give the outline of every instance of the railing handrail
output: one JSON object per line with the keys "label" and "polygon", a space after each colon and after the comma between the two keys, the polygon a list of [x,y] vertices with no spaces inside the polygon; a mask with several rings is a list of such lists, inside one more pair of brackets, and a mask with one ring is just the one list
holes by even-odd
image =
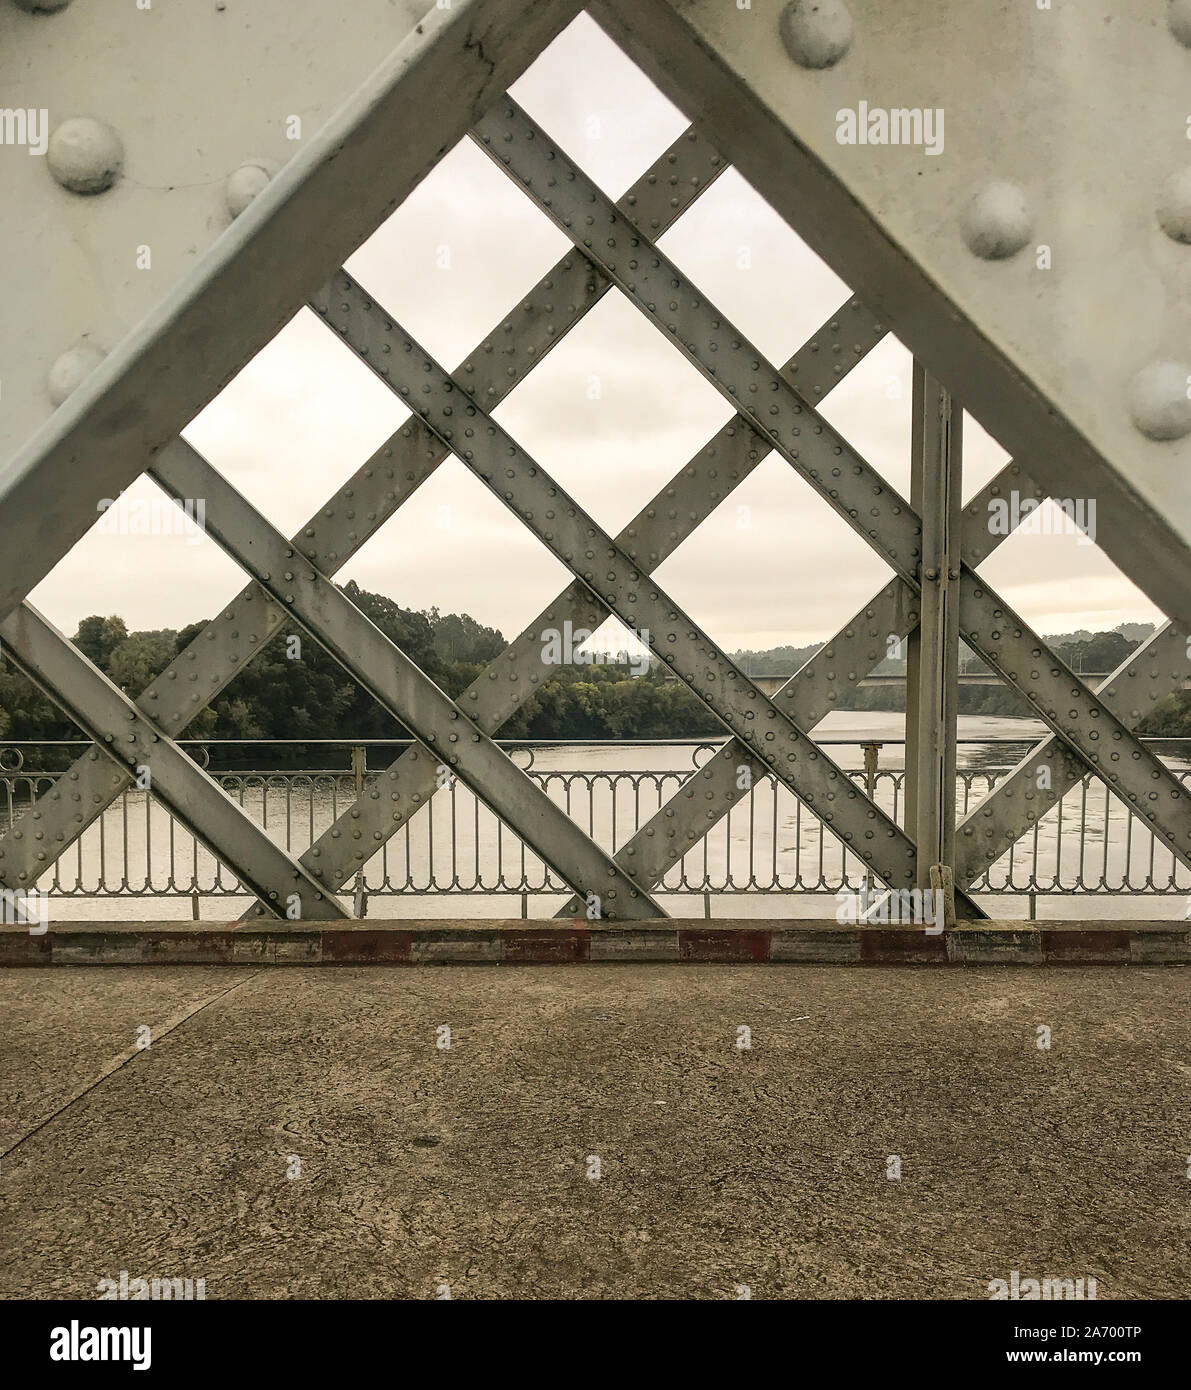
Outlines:
{"label": "railing handrail", "polygon": [[[635,747],[648,746],[715,747],[729,736],[725,734],[696,737],[600,739],[526,738],[494,738],[497,744],[508,747]],[[221,739],[187,738],[174,740],[179,746],[226,747],[385,747],[405,747],[417,741],[410,738],[346,738],[335,739]],[[959,737],[958,744],[982,745],[999,743],[1010,744],[1033,744],[1049,736],[1040,722],[1037,730],[1018,734],[1006,733]],[[833,746],[861,746],[872,743],[904,747],[905,737],[859,733],[854,735],[815,738],[817,744]],[[0,747],[92,747],[92,741],[87,739],[31,739],[1,738]],[[1144,744],[1191,744],[1191,734],[1183,735],[1139,735]]]}
{"label": "railing handrail", "polygon": [[[1032,913],[1037,897],[1065,895],[1186,895],[1191,889],[1187,874],[1105,786],[1089,775],[1069,791],[1057,806],[974,882],[973,893],[1028,896]],[[700,843],[670,869],[658,891],[705,897],[736,894],[826,894],[857,889],[865,868],[826,831],[817,816],[767,776],[749,801],[732,808]],[[562,893],[557,879],[459,784],[454,783],[383,847],[357,882],[355,897],[363,905],[370,897],[433,894],[520,896],[523,916],[529,897]],[[47,869],[43,883],[54,897],[121,899],[188,896],[197,918],[200,897],[244,897],[244,888],[145,792],[129,788],[64,857]],[[592,823],[614,851],[626,843],[723,740],[503,740],[506,747],[523,749],[527,775],[580,820]],[[383,775],[381,757],[370,774],[359,757],[354,772],[345,767],[220,768],[213,776],[264,828],[278,830],[288,850],[299,855]],[[688,752],[665,767],[580,767],[534,766],[534,752],[548,749],[679,746]],[[904,769],[878,766],[878,748],[904,739],[834,739],[866,749],[865,766],[847,772],[866,785],[896,821],[904,811]],[[4,767],[0,760],[0,803],[6,812],[3,829],[15,829],[36,798],[53,787],[64,772]],[[408,747],[412,739],[378,740],[188,740],[203,754],[233,747]],[[959,814],[974,810],[1012,765],[1010,758],[994,758],[987,766],[958,769]],[[85,739],[0,742],[0,755],[23,748],[90,746]],[[1032,745],[1037,736],[961,739],[961,743]],[[1191,772],[1181,767],[1175,775],[1191,790]],[[1168,744],[1188,742],[1167,736],[1153,741]]]}

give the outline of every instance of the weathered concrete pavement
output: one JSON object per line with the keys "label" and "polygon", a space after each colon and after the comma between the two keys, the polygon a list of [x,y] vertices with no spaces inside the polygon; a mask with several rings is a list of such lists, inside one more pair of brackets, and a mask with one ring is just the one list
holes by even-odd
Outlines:
{"label": "weathered concrete pavement", "polygon": [[[1191,1290],[1191,1021],[1186,967],[967,968],[957,971],[816,966],[615,966],[269,969],[227,966],[30,968],[0,972],[4,1026],[0,1292],[10,1297],[92,1297],[101,1277],[205,1277],[208,1297],[432,1297],[446,1283],[456,1298],[734,1298],[743,1284],[757,1297],[983,1298],[993,1277],[1095,1276],[1101,1297],[1185,1297]],[[138,1026],[154,1029],[152,1048],[136,1051]],[[752,1050],[737,1049],[739,1026],[751,1028]],[[436,1047],[439,1025],[451,1027],[451,1049]],[[901,1180],[886,1177],[889,1156],[901,1157]],[[1052,1029],[1050,1051],[1036,1046],[1041,1024]],[[599,1157],[601,1177],[588,1179],[589,1155]]]}

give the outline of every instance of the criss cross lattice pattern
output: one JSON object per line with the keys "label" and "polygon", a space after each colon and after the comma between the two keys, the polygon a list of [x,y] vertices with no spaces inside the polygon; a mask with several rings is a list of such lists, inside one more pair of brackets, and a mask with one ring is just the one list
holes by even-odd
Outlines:
{"label": "criss cross lattice pattern", "polygon": [[[1004,494],[1047,497],[1027,457],[1013,460],[965,507],[942,572],[932,558],[927,498],[917,506],[897,494],[819,411],[823,400],[890,329],[852,297],[784,365],[773,364],[659,247],[659,240],[727,167],[697,128],[686,130],[615,204],[510,97],[482,101],[468,135],[571,242],[571,248],[454,371],[440,364],[363,284],[342,268],[305,298],[318,317],[410,410],[410,418],[288,539],[181,436],[144,449],[137,463],[175,501],[205,498],[207,531],[249,577],[244,589],[134,701],[117,688],[25,601],[0,621],[3,649],[95,742],[0,841],[0,882],[29,889],[148,766],[153,793],[257,898],[251,913],[331,920],[352,915],[341,889],[456,776],[543,861],[570,896],[558,914],[568,918],[592,903],[608,921],[665,917],[655,895],[665,874],[764,779],[773,778],[816,816],[873,878],[896,890],[923,884],[941,852],[901,828],[808,732],[887,655],[889,636],[912,637],[941,588],[954,595],[956,633],[1023,698],[1051,732],[955,829],[952,868],[959,916],[983,915],[968,888],[1088,772],[1103,780],[1179,861],[1191,866],[1191,822],[1186,791],[1132,732],[1148,710],[1183,683],[1189,633],[1170,621],[1094,691],[1078,678],[977,573],[1004,536],[989,533],[989,500]],[[713,712],[726,733],[722,747],[615,854],[600,846],[492,741],[541,680],[543,630],[597,627],[614,616]],[[609,293],[623,297],[726,399],[735,413],[618,535],[610,535],[494,417],[498,404]],[[771,698],[759,690],[653,576],[660,566],[772,451],[892,569],[893,578]],[[460,461],[572,575],[569,584],[454,701],[363,615],[333,578],[450,455]],[[280,847],[176,743],[193,719],[276,635],[297,623],[416,738],[299,858]],[[66,526],[46,539],[56,563],[76,538]],[[17,587],[24,594],[47,569],[43,553]],[[113,390],[135,370],[139,357],[112,366]],[[249,213],[263,225],[282,205],[264,200]],[[301,206],[303,189],[294,188],[285,206]]]}

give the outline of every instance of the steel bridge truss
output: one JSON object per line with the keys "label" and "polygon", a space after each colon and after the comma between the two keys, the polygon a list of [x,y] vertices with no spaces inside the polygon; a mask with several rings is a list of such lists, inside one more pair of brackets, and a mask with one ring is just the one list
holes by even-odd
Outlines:
{"label": "steel bridge truss", "polygon": [[[1014,459],[960,511],[961,410],[941,381],[915,366],[912,499],[902,499],[820,413],[822,400],[884,336],[887,327],[853,297],[780,368],[768,361],[656,244],[727,167],[695,128],[688,129],[615,205],[521,108],[487,84],[510,81],[575,7],[560,6],[540,31],[492,37],[495,60],[467,80],[471,138],[571,241],[572,248],[453,372],[444,368],[344,269],[316,279],[310,257],[282,280],[293,297],[261,307],[248,334],[219,367],[224,381],[302,299],[412,413],[294,537],[285,537],[177,433],[197,404],[182,392],[120,463],[103,423],[176,353],[185,359],[189,313],[216,312],[273,228],[353,194],[360,166],[338,171],[323,149],[249,208],[243,237],[180,306],[151,326],[41,432],[0,486],[0,525],[21,526],[38,487],[54,488],[67,451],[76,470],[94,455],[122,487],[144,470],[172,499],[205,498],[208,532],[246,572],[248,584],[135,701],[118,689],[22,598],[79,538],[92,502],[56,513],[18,571],[6,570],[2,649],[95,743],[0,839],[0,883],[30,889],[147,767],[152,792],[257,898],[249,913],[331,920],[352,915],[338,893],[452,776],[460,778],[550,869],[571,895],[558,917],[593,909],[606,920],[665,917],[654,895],[665,874],[767,776],[808,806],[873,878],[896,890],[954,881],[958,916],[984,915],[967,889],[1089,771],[1104,782],[1178,860],[1191,867],[1191,818],[1186,791],[1131,730],[1185,678],[1189,632],[1170,621],[1094,691],[1081,681],[976,572],[1003,539],[989,530],[989,501],[1010,492],[1045,499],[1029,459]],[[614,615],[717,716],[727,741],[615,855],[599,846],[495,745],[492,738],[543,681],[542,631],[567,623],[593,631]],[[494,418],[495,407],[607,293],[620,293],[728,400],[735,413],[616,537],[608,534]],[[774,451],[890,566],[894,576],[773,698],[766,698],[652,576],[662,562]],[[334,577],[449,455],[459,459],[573,575],[570,583],[456,701],[451,699],[374,626],[334,583]],[[273,637],[298,625],[417,738],[299,859],[279,848],[174,741]],[[890,637],[909,639],[906,831],[902,830],[807,733],[886,656]],[[957,827],[955,823],[956,655],[962,637],[1052,731]],[[356,129],[383,104],[398,114],[419,100],[435,64],[419,50],[346,123]],[[367,213],[374,227],[454,141],[411,155]],[[362,238],[360,224],[344,219],[325,234],[341,265]],[[374,178],[389,162],[380,142],[361,155]]]}

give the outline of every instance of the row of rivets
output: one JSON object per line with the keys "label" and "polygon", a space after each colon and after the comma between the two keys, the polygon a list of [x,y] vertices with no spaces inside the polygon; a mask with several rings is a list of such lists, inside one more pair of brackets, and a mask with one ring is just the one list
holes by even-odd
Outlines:
{"label": "row of rivets", "polygon": [[[1191,431],[1191,402],[1188,398],[1188,384],[1191,380],[1191,368],[1184,362],[1166,359],[1152,362],[1140,370],[1130,384],[1128,395],[1129,410],[1136,428],[1148,438],[1161,442],[1179,439]],[[1164,233],[1179,244],[1191,244],[1191,169],[1181,169],[1169,175],[1160,189],[1157,208],[1157,219]],[[1191,4],[1183,4],[1180,19],[1178,4],[1170,7],[1170,27],[1177,38],[1191,46]]]}
{"label": "row of rivets", "polygon": [[[65,190],[90,197],[112,188],[123,167],[124,148],[118,133],[109,125],[89,115],[66,118],[51,134],[46,153],[47,164],[53,177]],[[105,357],[107,352],[86,338],[59,355],[47,375],[47,389],[54,406],[60,406]],[[232,218],[238,217],[276,173],[277,166],[266,159],[247,161],[228,177],[225,189],[226,205]],[[51,8],[44,0],[17,0],[28,10]]]}
{"label": "row of rivets", "polygon": [[[1009,180],[991,180],[974,193],[960,216],[960,231],[973,255],[988,260],[1011,259],[1031,241],[1034,217],[1025,190]],[[1135,428],[1155,442],[1180,439],[1191,430],[1191,400],[1187,399],[1191,370],[1185,362],[1160,359],[1145,366],[1134,378],[1128,390],[1128,406]],[[779,31],[788,54],[804,68],[821,69],[835,65],[850,47],[853,33],[851,17],[843,0],[791,0],[780,16]],[[1168,176],[1158,196],[1157,217],[1164,232],[1175,241],[1191,245],[1191,170],[1181,169]],[[1169,30],[1179,42],[1191,48],[1191,0],[1170,0],[1167,13]]]}

